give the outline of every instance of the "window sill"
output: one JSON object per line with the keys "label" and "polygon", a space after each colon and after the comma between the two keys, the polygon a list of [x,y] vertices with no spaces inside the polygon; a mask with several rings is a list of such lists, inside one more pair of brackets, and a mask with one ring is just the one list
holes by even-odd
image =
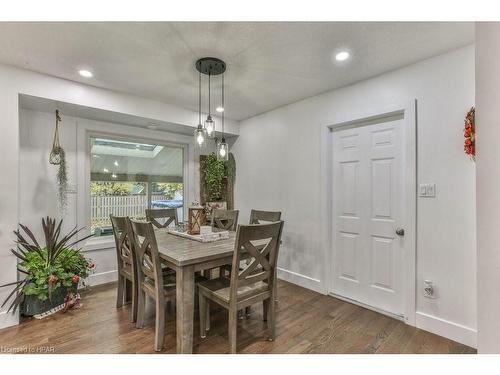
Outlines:
{"label": "window sill", "polygon": [[113,236],[105,236],[101,237],[94,237],[87,240],[84,245],[82,249],[82,252],[88,252],[102,250],[107,249],[111,249],[115,247],[115,243],[114,238]]}

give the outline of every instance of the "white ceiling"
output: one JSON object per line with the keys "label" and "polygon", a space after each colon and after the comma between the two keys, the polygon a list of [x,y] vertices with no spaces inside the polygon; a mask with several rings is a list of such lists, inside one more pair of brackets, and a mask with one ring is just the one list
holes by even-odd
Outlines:
{"label": "white ceiling", "polygon": [[[226,116],[240,120],[310,96],[344,86],[474,42],[474,23],[429,22],[413,23],[363,22],[166,22],[132,23],[113,22],[99,23],[75,22],[71,23],[0,23],[0,62],[96,86],[134,94],[197,110],[197,73],[193,65],[197,58],[208,56],[220,57],[228,64],[226,78]],[[353,56],[347,61],[342,63],[333,62],[333,54],[347,48]],[[83,68],[91,69],[95,76],[90,79],[81,78],[76,71]]]}

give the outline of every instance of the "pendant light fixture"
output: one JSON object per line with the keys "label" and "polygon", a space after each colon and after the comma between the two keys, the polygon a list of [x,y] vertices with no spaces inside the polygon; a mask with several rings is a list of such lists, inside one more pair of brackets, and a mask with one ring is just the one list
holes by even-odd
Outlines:
{"label": "pendant light fixture", "polygon": [[198,102],[199,122],[197,128],[194,133],[195,139],[195,143],[198,147],[202,147],[205,142],[206,136],[206,131],[203,125],[202,126],[201,115],[201,70],[199,73],[199,83]]}
{"label": "pendant light fixture", "polygon": [[[195,137],[196,143],[201,147],[207,138],[214,138],[216,131],[216,124],[211,115],[211,76],[222,75],[222,108],[224,108],[224,81],[223,74],[226,70],[226,66],[225,62],[219,59],[211,57],[207,57],[197,60],[195,65],[199,73],[199,123],[195,132]],[[203,125],[201,123],[201,112],[202,108],[201,103],[201,74],[208,75],[208,115]],[[220,153],[223,155],[221,160],[227,160],[227,155],[228,151],[227,144],[224,137],[224,112],[222,112],[222,138],[220,144],[217,138],[215,138],[216,153],[218,158]],[[223,145],[224,151],[220,151],[221,145]]]}
{"label": "pendant light fixture", "polygon": [[[222,111],[221,114],[222,136],[221,140],[222,141],[217,144],[217,159],[223,161],[227,161],[228,159],[228,145],[226,142],[224,135],[224,111]],[[224,73],[222,73],[222,91],[221,104],[222,108],[226,108],[223,106],[225,105],[224,100]]]}

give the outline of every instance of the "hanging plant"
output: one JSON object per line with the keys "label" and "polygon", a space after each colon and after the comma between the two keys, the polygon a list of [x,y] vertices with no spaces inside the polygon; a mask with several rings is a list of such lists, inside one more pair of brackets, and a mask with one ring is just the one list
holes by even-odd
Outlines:
{"label": "hanging plant", "polygon": [[210,154],[201,163],[201,169],[203,173],[204,177],[204,183],[206,187],[208,199],[211,201],[217,201],[222,199],[223,180],[225,176],[225,166],[223,161],[219,161],[214,153]]}
{"label": "hanging plant", "polygon": [[469,156],[471,160],[475,161],[475,135],[476,137],[475,130],[475,109],[473,105],[469,111],[466,116],[464,122],[464,149],[465,153]]}
{"label": "hanging plant", "polygon": [[56,118],[53,142],[52,148],[49,157],[49,163],[53,165],[58,165],[59,169],[57,174],[58,194],[59,201],[61,212],[65,212],[67,205],[67,182],[68,184],[67,173],[65,155],[64,149],[60,146],[59,135],[59,124],[61,120],[58,109],[55,112]]}

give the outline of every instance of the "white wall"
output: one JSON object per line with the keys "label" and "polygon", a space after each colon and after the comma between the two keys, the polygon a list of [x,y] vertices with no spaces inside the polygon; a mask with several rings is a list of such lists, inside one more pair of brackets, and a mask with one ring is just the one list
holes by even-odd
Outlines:
{"label": "white wall", "polygon": [[[48,99],[56,101],[89,107],[155,120],[176,124],[193,129],[197,123],[198,117],[196,112],[168,104],[85,85],[4,65],[0,65],[0,139],[0,149],[2,153],[0,160],[0,168],[2,175],[0,182],[0,285],[17,280],[16,259],[10,252],[14,238],[12,232],[17,226],[22,195],[21,187],[19,183],[20,150],[19,115],[19,95],[24,94]],[[0,328],[15,324],[19,321],[16,314],[7,314],[5,307],[0,310]],[[238,122],[227,120],[227,131],[238,135]],[[11,289],[3,287],[0,291],[0,301],[4,300],[9,293]]]}
{"label": "white wall", "polygon": [[[384,112],[395,103],[409,102],[418,98],[418,178],[421,183],[437,183],[437,195],[435,199],[418,199],[417,262],[417,326],[474,346],[476,339],[475,174],[475,166],[463,153],[463,118],[474,101],[474,48],[470,46],[340,89],[307,99],[240,122],[240,135],[232,150],[235,155],[238,169],[235,192],[236,207],[240,209],[241,222],[247,220],[251,208],[282,211],[285,222],[284,241],[279,261],[281,277],[322,292],[327,292],[324,252],[322,240],[323,180],[321,146],[325,126]],[[432,279],[436,284],[438,299],[427,299],[422,296],[423,279]]]}
{"label": "white wall", "polygon": [[500,226],[500,171],[498,164],[500,157],[500,149],[499,145],[500,135],[499,110],[500,96],[500,66],[498,62],[500,58],[500,23],[476,23],[476,130],[478,135],[476,144],[477,182],[477,259],[478,289],[478,353],[500,353],[500,251],[499,240],[497,236]]}

